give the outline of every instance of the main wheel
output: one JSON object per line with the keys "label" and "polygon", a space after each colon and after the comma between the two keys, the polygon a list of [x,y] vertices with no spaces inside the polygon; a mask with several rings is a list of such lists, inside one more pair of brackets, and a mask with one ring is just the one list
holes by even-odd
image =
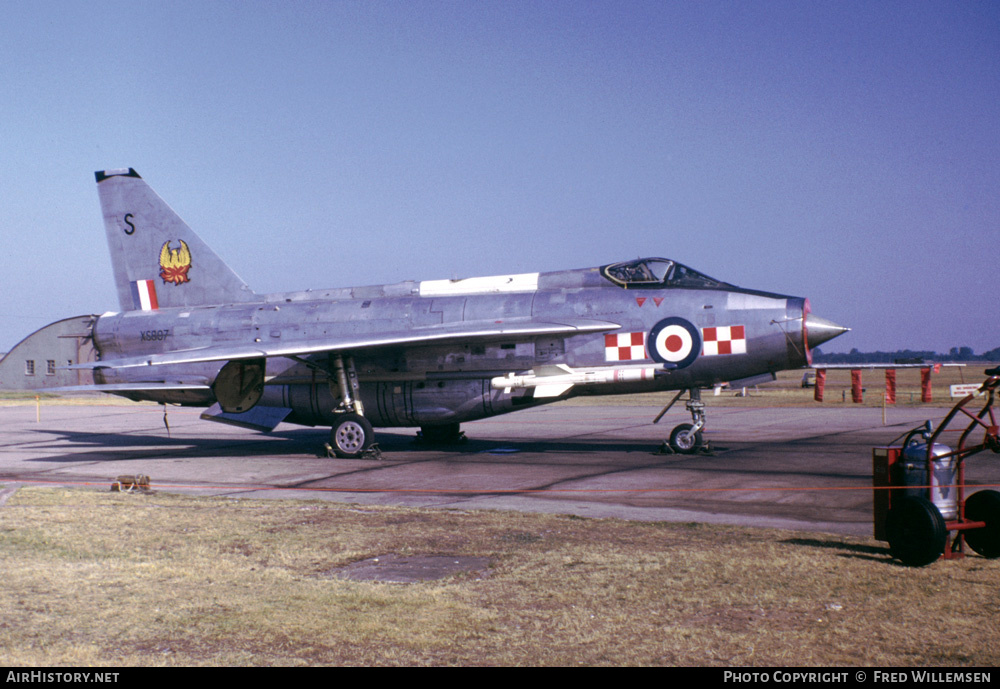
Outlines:
{"label": "main wheel", "polygon": [[456,444],[465,440],[464,434],[460,429],[460,423],[451,423],[447,424],[428,426],[421,426],[420,431],[420,439],[429,444],[447,445]]}
{"label": "main wheel", "polygon": [[369,449],[373,443],[374,433],[371,423],[364,417],[355,413],[346,413],[337,417],[337,424],[331,429],[331,444],[337,457],[351,459],[361,457],[365,450]]}
{"label": "main wheel", "polygon": [[973,494],[965,501],[965,519],[973,521],[982,521],[986,523],[986,527],[965,531],[965,540],[972,550],[986,558],[995,558],[1000,557],[1000,492],[992,490],[984,490]]}
{"label": "main wheel", "polygon": [[944,551],[947,535],[945,522],[938,508],[926,498],[915,496],[905,496],[896,500],[886,519],[886,530],[891,554],[908,566],[920,567],[936,561]]}
{"label": "main wheel", "polygon": [[675,427],[671,433],[669,440],[669,445],[674,452],[680,454],[693,454],[699,451],[703,445],[703,436],[701,431],[692,432],[694,425],[685,423]]}

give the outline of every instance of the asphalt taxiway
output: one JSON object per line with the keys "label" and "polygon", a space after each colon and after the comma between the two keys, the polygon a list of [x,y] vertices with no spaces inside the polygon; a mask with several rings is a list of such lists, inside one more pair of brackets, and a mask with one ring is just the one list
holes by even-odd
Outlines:
{"label": "asphalt taxiway", "polygon": [[[872,532],[871,448],[886,444],[927,419],[938,421],[948,409],[921,407],[890,409],[884,426],[881,409],[822,406],[802,408],[710,408],[707,437],[714,448],[710,455],[661,455],[656,451],[673,426],[690,419],[682,410],[670,413],[655,426],[656,407],[554,405],[462,425],[469,440],[453,447],[427,446],[414,442],[414,429],[381,429],[376,437],[383,459],[342,460],[325,457],[328,430],[282,425],[269,435],[199,420],[197,409],[169,408],[165,428],[163,408],[151,405],[106,405],[41,406],[39,421],[34,406],[0,407],[0,488],[17,484],[84,485],[107,489],[119,475],[148,474],[155,490],[229,496],[311,499],[461,509],[509,509],[631,519],[743,524],[867,536]],[[1000,463],[988,452],[967,461],[967,480],[980,484],[1000,484]]]}

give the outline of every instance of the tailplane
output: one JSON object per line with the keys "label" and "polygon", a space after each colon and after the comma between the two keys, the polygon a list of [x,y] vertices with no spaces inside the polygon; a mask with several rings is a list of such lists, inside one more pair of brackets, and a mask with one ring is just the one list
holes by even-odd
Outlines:
{"label": "tailplane", "polygon": [[237,276],[145,182],[133,168],[95,172],[120,305],[123,311],[220,304],[250,301],[256,296],[243,280]]}

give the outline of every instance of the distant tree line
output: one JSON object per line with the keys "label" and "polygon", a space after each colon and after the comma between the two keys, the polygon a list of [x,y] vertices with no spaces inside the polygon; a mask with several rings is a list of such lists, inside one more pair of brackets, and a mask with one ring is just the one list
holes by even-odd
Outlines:
{"label": "distant tree line", "polygon": [[952,347],[946,355],[932,351],[908,350],[899,350],[892,352],[862,352],[855,348],[848,353],[824,353],[818,348],[813,350],[813,364],[868,363],[927,363],[948,361],[961,362],[981,361],[990,362],[1000,362],[1000,346],[979,355],[975,354],[971,347],[963,346],[961,347]]}

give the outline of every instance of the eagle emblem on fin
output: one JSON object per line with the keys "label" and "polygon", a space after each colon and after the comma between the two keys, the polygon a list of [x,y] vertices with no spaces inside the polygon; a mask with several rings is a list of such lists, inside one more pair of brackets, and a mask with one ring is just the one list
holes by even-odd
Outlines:
{"label": "eagle emblem on fin", "polygon": [[183,240],[179,240],[180,247],[176,249],[171,249],[169,240],[162,245],[159,261],[161,269],[159,274],[164,283],[170,283],[177,285],[188,282],[190,279],[187,274],[191,264],[191,254],[187,244]]}

